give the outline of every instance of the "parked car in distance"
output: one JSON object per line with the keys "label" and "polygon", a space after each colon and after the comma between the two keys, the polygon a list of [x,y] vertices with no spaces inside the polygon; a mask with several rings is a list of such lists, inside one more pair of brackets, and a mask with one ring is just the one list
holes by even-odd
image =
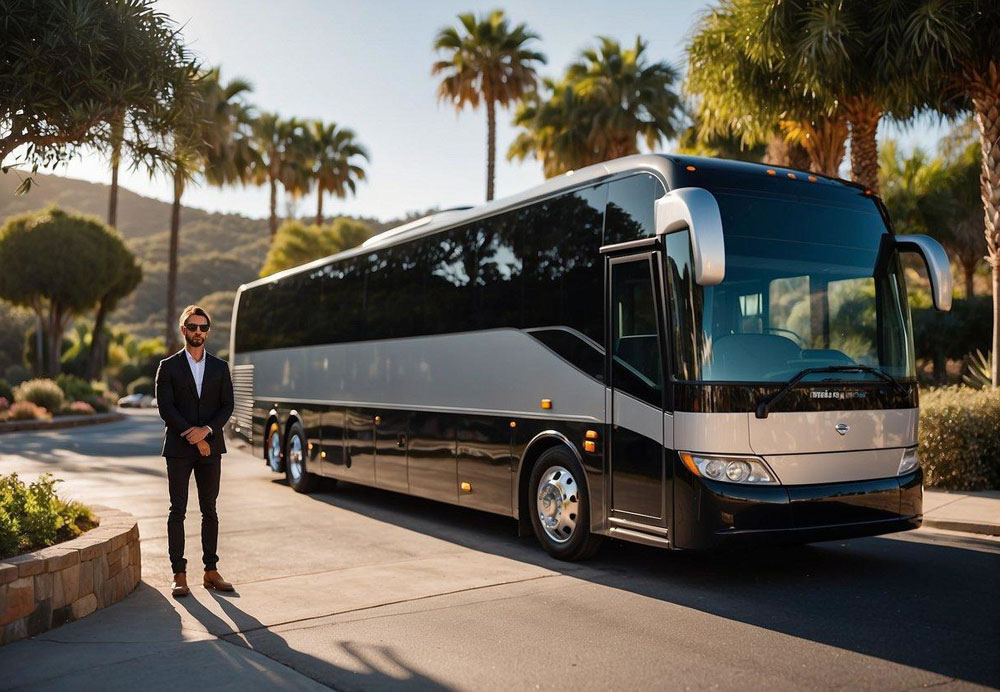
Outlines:
{"label": "parked car in distance", "polygon": [[146,408],[155,406],[155,400],[151,395],[136,393],[119,398],[117,404],[119,407],[128,408]]}

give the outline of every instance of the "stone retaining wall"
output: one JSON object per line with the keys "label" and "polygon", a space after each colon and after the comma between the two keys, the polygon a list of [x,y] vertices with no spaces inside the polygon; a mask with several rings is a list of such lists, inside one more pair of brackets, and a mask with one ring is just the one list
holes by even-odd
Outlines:
{"label": "stone retaining wall", "polygon": [[59,416],[49,420],[0,421],[0,434],[24,431],[41,431],[68,428],[121,421],[125,419],[126,415],[120,412],[107,413],[88,415],[71,415]]}
{"label": "stone retaining wall", "polygon": [[141,577],[141,562],[138,527],[134,517],[127,513],[102,506],[91,506],[99,520],[99,526],[73,540],[31,553],[0,561],[0,645],[37,634],[88,615],[96,610],[117,602],[133,591]]}

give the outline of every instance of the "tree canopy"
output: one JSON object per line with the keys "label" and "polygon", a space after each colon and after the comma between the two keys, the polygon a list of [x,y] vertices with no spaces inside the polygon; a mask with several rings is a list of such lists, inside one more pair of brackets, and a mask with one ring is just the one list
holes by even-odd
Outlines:
{"label": "tree canopy", "polygon": [[[0,14],[3,18],[3,39],[0,43],[0,64],[12,67],[0,71],[0,162],[6,170],[14,164],[25,164],[33,170],[65,160],[77,146],[87,144],[104,149],[121,133],[123,146],[131,152],[134,160],[154,163],[170,158],[162,139],[183,115],[196,65],[167,14],[154,10],[153,0],[111,0],[107,2],[76,2],[72,0],[0,0]],[[21,160],[9,161],[11,154],[19,147],[26,146]],[[114,132],[114,122],[129,125]]]}
{"label": "tree canopy", "polygon": [[355,247],[360,244],[372,234],[368,226],[361,222],[346,218],[338,218],[330,224],[321,226],[313,225],[307,226],[296,220],[285,221],[279,228],[260,273],[262,277]]}

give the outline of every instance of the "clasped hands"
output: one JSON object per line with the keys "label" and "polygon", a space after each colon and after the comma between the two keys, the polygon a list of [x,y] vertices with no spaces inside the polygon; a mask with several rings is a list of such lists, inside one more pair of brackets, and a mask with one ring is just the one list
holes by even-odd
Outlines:
{"label": "clasped hands", "polygon": [[205,439],[211,431],[209,427],[191,427],[180,434],[191,444],[196,445],[201,456],[209,456],[211,452],[210,446]]}

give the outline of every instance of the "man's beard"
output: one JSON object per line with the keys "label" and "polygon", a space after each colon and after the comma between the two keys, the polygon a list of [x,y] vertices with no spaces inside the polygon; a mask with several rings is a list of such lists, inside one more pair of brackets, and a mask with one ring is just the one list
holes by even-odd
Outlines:
{"label": "man's beard", "polygon": [[205,338],[199,334],[185,334],[185,340],[188,345],[194,347],[201,346],[205,343]]}

